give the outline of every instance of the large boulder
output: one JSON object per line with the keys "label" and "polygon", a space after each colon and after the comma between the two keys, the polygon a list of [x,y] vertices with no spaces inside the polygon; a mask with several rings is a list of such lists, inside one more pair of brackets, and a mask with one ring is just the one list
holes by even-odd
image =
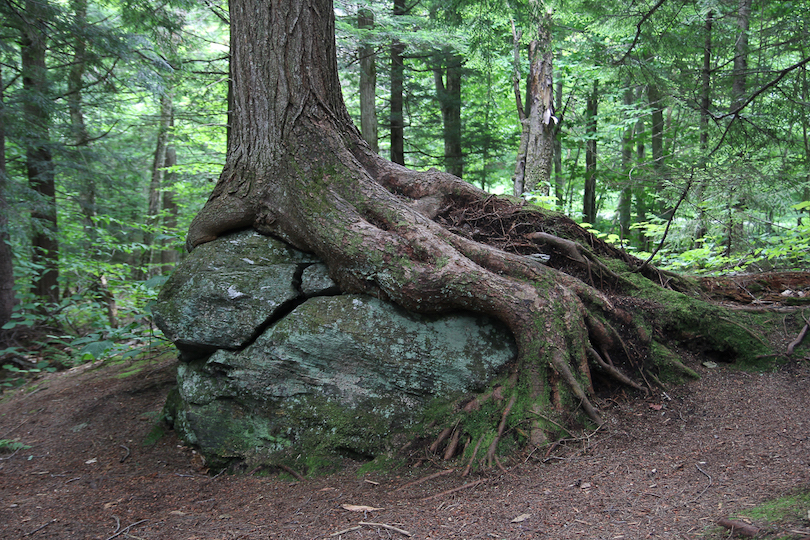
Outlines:
{"label": "large boulder", "polygon": [[198,447],[214,467],[236,462],[271,463],[285,454],[318,459],[329,453],[372,458],[395,447],[434,412],[487,385],[517,354],[512,336],[504,326],[484,316],[460,313],[429,317],[415,314],[369,296],[340,294],[321,262],[274,239],[246,230],[200,246],[180,265],[164,287],[153,310],[156,323],[181,351],[177,393],[170,398],[167,411],[182,439]]}

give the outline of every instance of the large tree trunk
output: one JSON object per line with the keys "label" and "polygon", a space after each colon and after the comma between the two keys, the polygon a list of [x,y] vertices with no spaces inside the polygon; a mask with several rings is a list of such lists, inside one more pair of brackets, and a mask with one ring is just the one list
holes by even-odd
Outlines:
{"label": "large tree trunk", "polygon": [[[643,277],[628,272],[639,262],[604,244],[566,218],[492,196],[451,175],[437,171],[413,172],[375,155],[352,123],[341,96],[335,53],[333,9],[330,0],[281,1],[269,9],[261,0],[233,0],[230,5],[234,92],[234,122],[224,170],[208,202],[191,224],[187,241],[191,249],[230,230],[251,226],[320,256],[342,291],[373,294],[415,312],[428,313],[469,310],[498,317],[512,329],[518,348],[518,359],[488,390],[471,398],[435,426],[436,432],[456,424],[476,438],[489,434],[481,450],[491,464],[505,425],[520,426],[510,434],[524,441],[538,444],[561,423],[580,418],[603,422],[593,400],[592,365],[607,376],[640,388],[620,370],[655,375],[647,361],[652,355],[661,360],[660,330],[678,314],[683,324],[710,342],[727,332],[748,335],[735,324],[726,323],[710,307],[654,285],[663,278],[650,266]],[[482,432],[480,423],[463,421],[485,404],[496,404],[503,413]],[[494,215],[497,223],[497,246],[479,242],[472,231]],[[538,262],[538,252],[550,257],[548,266]],[[744,340],[744,347],[757,349],[756,340]],[[610,270],[599,258],[615,258]],[[655,302],[655,294],[668,294],[666,302]],[[669,285],[685,285],[681,279],[671,278]],[[648,299],[634,302],[634,294]]]}
{"label": "large tree trunk", "polygon": [[26,151],[26,165],[29,184],[33,192],[38,196],[33,208],[32,262],[37,273],[33,286],[33,293],[44,301],[54,303],[59,301],[59,249],[57,237],[57,223],[55,173],[50,146],[50,116],[46,103],[50,103],[48,88],[46,60],[46,35],[42,26],[47,18],[43,15],[44,5],[31,0],[25,2],[25,19],[22,23],[21,56],[24,95],[23,112],[27,130]]}

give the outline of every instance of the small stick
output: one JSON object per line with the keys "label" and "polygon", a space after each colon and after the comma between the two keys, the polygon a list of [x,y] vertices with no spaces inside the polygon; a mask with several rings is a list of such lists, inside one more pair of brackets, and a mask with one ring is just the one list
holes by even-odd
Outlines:
{"label": "small stick", "polygon": [[339,531],[335,532],[329,535],[332,537],[339,536],[362,528],[361,526],[355,526]]}
{"label": "small stick", "polygon": [[126,450],[126,454],[120,459],[120,463],[124,463],[124,461],[130,457],[131,453],[131,452],[130,448],[122,444],[118,446]]}
{"label": "small stick", "polygon": [[24,536],[30,536],[34,534],[52,524],[58,521],[57,519],[52,519],[52,520],[32,531],[23,535]]}
{"label": "small stick", "polygon": [[482,479],[477,481],[468,483],[456,488],[444,491],[440,493],[420,499],[420,502],[424,502],[430,500],[454,493],[459,491],[473,487],[486,481],[486,479]]}
{"label": "small stick", "polygon": [[420,484],[429,480],[442,476],[453,473],[456,469],[447,469],[438,472],[405,484],[394,490],[391,493],[397,492],[409,487]]}
{"label": "small stick", "polygon": [[709,483],[704,490],[694,499],[696,500],[702,496],[712,485],[713,481],[712,482],[712,477],[705,471],[696,463],[695,465],[697,469],[709,479]]}
{"label": "small stick", "polygon": [[111,540],[114,538],[118,537],[118,536],[127,532],[133,527],[144,522],[149,521],[145,519],[138,521],[128,526],[116,533],[106,539],[107,540]]}
{"label": "small stick", "polygon": [[413,536],[411,532],[389,525],[380,523],[368,522],[357,522],[361,525],[379,527],[397,532],[405,536],[409,537]]}

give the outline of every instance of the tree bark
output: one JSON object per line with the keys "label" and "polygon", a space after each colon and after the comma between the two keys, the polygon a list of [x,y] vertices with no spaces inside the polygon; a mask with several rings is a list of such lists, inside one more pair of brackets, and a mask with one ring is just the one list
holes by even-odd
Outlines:
{"label": "tree bark", "polygon": [[557,120],[554,114],[553,79],[553,52],[551,48],[551,14],[546,12],[539,23],[537,39],[532,41],[529,46],[530,65],[527,94],[527,104],[528,136],[525,161],[525,170],[524,191],[538,191],[547,196],[550,192],[552,165],[553,167],[555,126]]}
{"label": "tree bark", "polygon": [[[632,369],[645,369],[654,339],[676,302],[644,304],[644,310],[630,312],[637,303],[622,301],[622,294],[641,294],[631,278],[617,272],[623,264],[629,273],[640,262],[603,243],[566,218],[491,195],[451,175],[434,170],[415,172],[379,157],[353,125],[341,97],[335,52],[333,6],[329,0],[281,1],[270,10],[261,0],[233,0],[230,4],[234,91],[233,129],[222,174],[207,203],[190,225],[187,243],[190,249],[229,231],[249,226],[317,255],[328,266],[330,275],[344,292],[370,294],[415,312],[434,313],[467,310],[497,317],[511,328],[518,347],[518,359],[485,390],[470,397],[435,428],[437,433],[454,424],[471,432],[479,429],[473,421],[465,428],[463,420],[486,401],[500,407],[499,424],[490,425],[488,456],[493,456],[507,418],[525,434],[524,442],[538,443],[557,428],[542,417],[555,414],[562,421],[603,421],[593,402],[590,350]],[[494,246],[474,239],[468,219],[471,215],[495,216],[498,232],[520,235]],[[707,339],[741,329],[704,310],[693,310],[703,324],[726,324],[707,333]],[[644,273],[652,288],[663,278],[650,266]],[[610,270],[596,255],[618,261]],[[548,253],[549,265],[538,263],[537,253]],[[524,250],[513,249],[516,240],[523,242]],[[686,285],[677,278],[666,283]]]}
{"label": "tree bark", "polygon": [[33,285],[33,293],[45,302],[56,303],[60,296],[58,281],[59,273],[59,254],[55,180],[55,172],[50,145],[50,116],[46,103],[50,103],[46,59],[45,6],[33,0],[25,0],[25,17],[22,21],[21,50],[21,63],[23,75],[23,89],[25,93],[23,104],[23,114],[27,132],[25,143],[26,165],[29,185],[38,198],[35,202],[32,217],[34,231],[32,237],[32,262],[37,273]]}
{"label": "tree bark", "polygon": [[[376,55],[375,48],[370,45],[362,45],[359,50],[360,76],[360,102],[361,134],[373,151],[378,152],[378,124],[376,108],[376,82],[377,78],[376,67]],[[359,9],[358,14],[358,28],[363,29],[372,29],[374,25],[374,16],[372,11],[367,9]]]}

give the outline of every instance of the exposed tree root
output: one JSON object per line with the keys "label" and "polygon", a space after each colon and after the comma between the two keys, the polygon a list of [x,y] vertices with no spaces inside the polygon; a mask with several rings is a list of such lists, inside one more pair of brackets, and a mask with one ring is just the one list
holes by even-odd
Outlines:
{"label": "exposed tree root", "polygon": [[[429,313],[467,310],[495,316],[511,328],[519,351],[508,380],[468,399],[442,427],[427,450],[448,460],[458,455],[462,441],[476,441],[465,470],[468,474],[485,439],[490,441],[483,461],[490,467],[497,462],[497,449],[510,422],[528,422],[528,443],[538,445],[547,442],[546,426],[552,424],[569,431],[541,414],[550,407],[575,424],[585,418],[600,426],[604,420],[592,401],[594,393],[591,366],[621,384],[644,392],[619,366],[632,366],[647,383],[647,376],[660,383],[646,368],[653,339],[645,325],[655,326],[632,300],[639,277],[627,277],[641,262],[599,240],[564,216],[544,213],[521,202],[491,195],[438,170],[416,173],[382,160],[358,140],[347,148],[345,139],[328,137],[334,128],[320,126],[303,130],[286,146],[302,153],[279,160],[267,170],[242,170],[236,165],[227,167],[208,205],[191,226],[188,242],[192,247],[236,226],[249,225],[322,257],[342,291],[371,294],[416,312]],[[470,428],[464,417],[483,414],[495,406],[501,419],[485,433]],[[649,266],[644,274],[660,280],[662,275]],[[537,260],[538,242],[549,261]],[[288,163],[307,164],[301,171]],[[514,410],[520,410],[520,416],[512,420]],[[619,261],[609,267],[604,261]]]}

